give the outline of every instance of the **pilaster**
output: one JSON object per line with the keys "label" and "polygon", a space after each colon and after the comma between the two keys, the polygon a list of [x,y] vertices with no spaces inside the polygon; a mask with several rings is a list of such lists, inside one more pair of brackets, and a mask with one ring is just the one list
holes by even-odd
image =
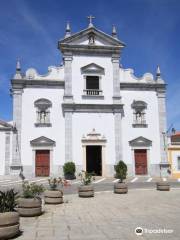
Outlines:
{"label": "pilaster", "polygon": [[166,131],[167,127],[166,112],[166,94],[165,89],[162,89],[157,91],[158,104],[159,122],[159,126],[160,144],[160,149],[161,159],[161,163],[167,163],[167,148],[166,150],[167,144],[167,140]]}
{"label": "pilaster", "polygon": [[116,165],[120,160],[123,160],[122,151],[122,135],[121,124],[122,126],[121,121],[121,113],[114,113],[114,129],[115,133],[114,131],[115,137],[115,161]]}
{"label": "pilaster", "polygon": [[68,54],[69,55],[64,55],[64,72],[65,88],[64,97],[64,101],[68,102],[72,102],[73,98],[72,91],[72,58],[73,60],[72,55]]}
{"label": "pilaster", "polygon": [[121,98],[120,95],[120,85],[119,70],[119,55],[113,55],[112,58],[113,74],[113,102],[116,103],[120,103]]}
{"label": "pilaster", "polygon": [[66,162],[73,161],[72,154],[72,112],[66,112],[64,113],[65,115],[65,160]]}
{"label": "pilaster", "polygon": [[12,159],[11,170],[12,174],[18,174],[22,167],[21,162],[21,130],[22,112],[22,97],[23,89],[19,89],[14,89],[12,90],[13,102],[13,116],[14,128],[12,142]]}
{"label": "pilaster", "polygon": [[5,175],[9,175],[10,173],[10,132],[5,132]]}

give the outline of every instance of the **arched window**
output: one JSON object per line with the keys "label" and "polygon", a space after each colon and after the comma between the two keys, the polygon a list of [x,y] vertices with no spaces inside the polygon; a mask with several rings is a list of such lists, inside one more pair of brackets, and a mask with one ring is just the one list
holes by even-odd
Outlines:
{"label": "arched window", "polygon": [[146,115],[147,103],[146,103],[143,101],[136,101],[134,100],[131,106],[133,109],[133,127],[147,127],[146,120]]}
{"label": "arched window", "polygon": [[50,119],[50,107],[52,107],[52,104],[50,100],[44,98],[40,98],[42,99],[39,99],[34,102],[34,106],[36,107],[36,121],[35,126],[40,127],[49,127],[51,126]]}

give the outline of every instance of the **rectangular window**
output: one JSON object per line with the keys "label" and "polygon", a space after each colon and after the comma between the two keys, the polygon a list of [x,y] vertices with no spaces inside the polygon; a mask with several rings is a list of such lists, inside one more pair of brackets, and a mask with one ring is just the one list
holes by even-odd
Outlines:
{"label": "rectangular window", "polygon": [[99,77],[97,76],[87,76],[86,79],[86,89],[89,90],[99,90]]}
{"label": "rectangular window", "polygon": [[178,156],[177,159],[177,170],[180,171],[180,156]]}

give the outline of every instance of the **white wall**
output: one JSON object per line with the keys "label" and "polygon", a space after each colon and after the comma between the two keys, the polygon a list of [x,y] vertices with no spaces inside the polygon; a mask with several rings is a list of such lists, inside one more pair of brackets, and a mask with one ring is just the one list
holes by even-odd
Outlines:
{"label": "white wall", "polygon": [[[74,97],[74,101],[77,103],[112,103],[113,89],[113,77],[112,72],[113,74],[112,66],[111,57],[105,57],[107,58],[102,57],[88,56],[73,56],[72,67],[72,90]],[[83,92],[84,88],[84,81],[83,74],[81,74],[81,68],[92,63],[94,63],[104,68],[105,70],[105,75],[101,75],[102,77],[101,82],[104,98],[104,100],[100,99],[82,99]]]}
{"label": "white wall", "polygon": [[180,170],[178,170],[178,160],[177,160],[179,156],[180,158],[180,150],[178,151],[173,151],[171,152],[172,156],[172,166],[174,170],[175,171],[180,171]]}
{"label": "white wall", "polygon": [[[22,154],[21,156],[23,165],[32,165],[33,160],[32,149],[30,145],[30,141],[39,137],[44,136],[53,140],[56,142],[56,146],[54,147],[53,156],[53,164],[63,165],[64,163],[65,148],[64,144],[65,134],[64,120],[61,106],[63,99],[64,89],[57,89],[29,88],[25,88],[22,98],[22,127],[21,148]],[[45,98],[49,99],[52,103],[52,107],[50,109],[50,121],[53,127],[35,127],[36,119],[36,109],[34,106],[34,102],[40,98]]]}
{"label": "white wall", "polygon": [[[158,164],[160,161],[160,147],[159,130],[158,109],[158,105],[156,93],[152,91],[126,91],[122,90],[121,93],[122,98],[122,102],[124,105],[124,115],[125,115],[122,120],[122,130],[123,152],[123,159],[128,163],[132,163],[132,157],[131,148],[129,145],[129,141],[141,136],[148,139],[152,141],[152,146],[150,149],[150,158],[151,164]],[[146,128],[134,128],[132,127],[133,119],[133,109],[131,108],[131,104],[132,104],[134,100],[141,100],[146,102],[147,104],[146,115],[146,122],[149,126]]]}
{"label": "white wall", "polygon": [[5,165],[5,132],[0,132],[0,175],[4,175]]}
{"label": "white wall", "polygon": [[115,145],[114,140],[115,142],[114,131],[114,118],[113,114],[109,113],[106,114],[102,113],[74,113],[73,116],[73,158],[77,165],[82,165],[83,161],[82,142],[81,142],[83,135],[86,137],[86,135],[92,132],[93,128],[95,129],[97,133],[101,134],[102,136],[104,135],[107,140],[106,147],[106,164],[114,164],[115,162]]}

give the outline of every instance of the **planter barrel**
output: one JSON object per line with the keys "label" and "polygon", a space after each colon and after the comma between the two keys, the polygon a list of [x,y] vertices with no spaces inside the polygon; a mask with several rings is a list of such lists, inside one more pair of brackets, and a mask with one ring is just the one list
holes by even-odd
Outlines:
{"label": "planter barrel", "polygon": [[18,211],[20,216],[27,217],[29,217],[38,216],[42,214],[42,203],[41,199],[37,198],[19,198],[18,201],[18,206],[17,211]]}
{"label": "planter barrel", "polygon": [[170,186],[169,182],[165,182],[161,181],[156,183],[157,190],[162,191],[170,191]]}
{"label": "planter barrel", "polygon": [[3,213],[0,213],[0,239],[8,239],[14,237],[19,234],[19,214],[16,212],[7,212]]}
{"label": "planter barrel", "polygon": [[128,191],[128,187],[126,183],[122,183],[118,182],[119,183],[115,183],[114,186],[114,193],[119,194],[126,194]]}
{"label": "planter barrel", "polygon": [[46,204],[59,204],[63,203],[63,192],[59,190],[46,190],[44,193],[44,199]]}
{"label": "planter barrel", "polygon": [[87,198],[90,197],[94,197],[94,187],[91,185],[81,185],[83,186],[79,186],[78,190],[79,194],[79,197]]}

